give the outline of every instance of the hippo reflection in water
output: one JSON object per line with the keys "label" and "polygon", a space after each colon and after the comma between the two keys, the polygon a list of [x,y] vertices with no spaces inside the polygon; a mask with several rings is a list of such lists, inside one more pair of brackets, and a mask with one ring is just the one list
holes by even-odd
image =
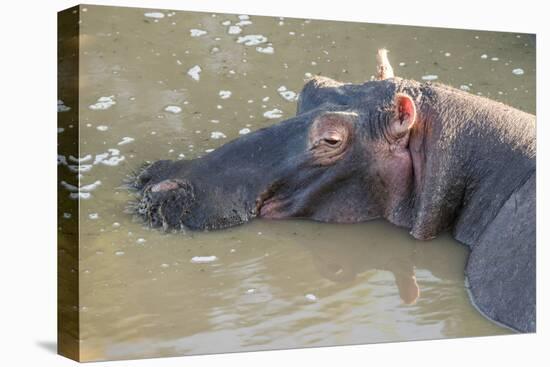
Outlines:
{"label": "hippo reflection in water", "polygon": [[497,102],[440,84],[423,83],[394,77],[384,49],[377,54],[378,66],[377,80],[359,84],[345,84],[323,77],[315,77],[306,84],[301,92],[295,117],[236,139],[201,158],[187,161],[159,160],[140,171],[130,185],[139,193],[134,209],[150,226],[170,229],[214,230],[242,224],[256,217],[271,218],[301,217],[319,221],[351,223],[383,218],[396,225],[408,228],[415,239],[428,240],[447,230],[471,250],[466,270],[467,283],[475,306],[490,319],[522,332],[535,332],[535,215],[536,129],[534,116]]}

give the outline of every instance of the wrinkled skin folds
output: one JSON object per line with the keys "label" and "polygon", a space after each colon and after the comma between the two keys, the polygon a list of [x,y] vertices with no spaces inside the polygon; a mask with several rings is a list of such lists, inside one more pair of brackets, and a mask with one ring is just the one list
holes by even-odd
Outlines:
{"label": "wrinkled skin folds", "polygon": [[[131,184],[138,194],[135,210],[149,225],[166,229],[217,230],[244,223],[258,217],[273,219],[298,217],[327,222],[355,223],[382,217],[398,226],[409,228],[415,238],[428,241],[444,231],[451,231],[456,239],[472,250],[466,271],[469,289],[475,306],[490,319],[522,332],[535,332],[535,189],[536,155],[535,117],[506,105],[440,84],[424,84],[394,77],[385,53],[380,57],[379,80],[358,84],[344,84],[325,77],[316,77],[307,82],[301,93],[295,117],[236,139],[201,158],[189,161],[157,161],[140,171]],[[416,299],[413,291],[408,299]]]}

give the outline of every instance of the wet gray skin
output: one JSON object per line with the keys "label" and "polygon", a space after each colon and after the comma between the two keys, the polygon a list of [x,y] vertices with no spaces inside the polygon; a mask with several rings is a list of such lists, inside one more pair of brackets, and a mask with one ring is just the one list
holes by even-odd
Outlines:
{"label": "wet gray skin", "polygon": [[356,85],[345,85],[327,78],[315,78],[307,83],[301,93],[296,117],[230,142],[208,156],[192,161],[160,161],[144,169],[133,183],[141,196],[137,211],[153,226],[162,226],[166,229],[220,229],[241,224],[257,216],[273,219],[297,217],[327,222],[354,223],[380,218],[410,229],[413,236],[422,240],[433,239],[444,230],[451,230],[455,237],[475,250],[467,269],[475,305],[492,319],[524,332],[535,332],[535,203],[536,137],[534,116],[505,105],[446,86],[398,79],[390,75],[388,79]]}
{"label": "wet gray skin", "polygon": [[[71,98],[72,93],[59,95],[70,112],[60,112],[59,146],[70,143],[77,130],[81,148],[76,152],[60,150],[60,179],[79,187],[83,197],[76,202],[72,186],[60,185],[59,235],[74,237],[73,225],[80,227],[78,252],[62,241],[59,255],[61,268],[65,259],[79,258],[80,304],[66,303],[67,313],[79,308],[80,348],[82,360],[118,359],[428,339],[507,334],[514,332],[487,320],[471,303],[463,274],[470,250],[444,232],[431,241],[418,241],[405,229],[382,219],[351,224],[322,222],[310,219],[264,220],[260,216],[241,225],[210,231],[185,230],[175,233],[151,228],[123,211],[134,195],[119,187],[125,176],[146,161],[165,160],[183,162],[204,158],[204,165],[236,138],[256,139],[254,132],[287,120],[310,126],[326,109],[313,103],[301,114],[310,120],[296,118],[297,100],[284,90],[298,93],[312,76],[323,75],[339,81],[361,85],[376,73],[376,48],[387,46],[395,74],[407,80],[433,79],[507,104],[532,113],[535,109],[535,51],[529,36],[522,34],[421,28],[252,16],[239,35],[228,34],[229,27],[243,21],[236,15],[190,13],[175,11],[87,6],[81,13],[79,100]],[[182,172],[196,170],[193,177],[183,177],[193,188],[196,203],[210,204],[199,195],[214,192],[226,171],[210,172],[210,179],[201,178],[205,172],[182,163]],[[305,128],[290,136],[285,158],[294,154],[305,162]],[[251,188],[244,187],[235,200],[240,215],[256,208],[256,193],[247,196]],[[234,176],[235,188],[247,181],[266,183],[285,170],[265,170],[248,181]],[[243,35],[264,35],[268,41],[252,47],[236,41]],[[115,103],[104,109],[92,109],[101,97],[112,96]],[[200,80],[195,80],[186,73],[197,64],[201,66]],[[351,111],[329,96],[334,112]],[[324,167],[302,172],[317,181]],[[343,182],[349,191],[355,186],[342,169]],[[315,215],[332,214],[315,202]],[[80,125],[68,117],[79,106]],[[274,54],[256,51],[260,47],[273,46]],[[285,160],[290,173],[301,164]],[[164,18],[145,17],[145,13],[163,12]],[[328,197],[330,193],[309,189],[317,197]],[[191,28],[208,32],[192,38]],[[221,98],[220,91],[231,91],[230,98]],[[65,268],[68,275],[74,274],[73,264]],[[307,194],[293,201],[307,203]],[[357,113],[357,119],[366,119],[366,113]],[[79,179],[74,169],[80,164]]]}

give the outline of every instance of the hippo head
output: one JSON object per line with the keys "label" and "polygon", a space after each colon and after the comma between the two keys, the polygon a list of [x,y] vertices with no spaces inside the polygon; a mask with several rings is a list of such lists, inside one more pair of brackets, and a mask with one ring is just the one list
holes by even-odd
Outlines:
{"label": "hippo head", "polygon": [[138,193],[136,210],[151,226],[169,229],[221,229],[246,222],[256,217],[271,218],[284,218],[297,217],[330,222],[357,222],[384,217],[399,225],[405,225],[412,187],[412,166],[408,145],[409,132],[416,118],[415,104],[411,96],[400,92],[400,80],[390,77],[358,85],[342,84],[327,78],[316,77],[307,83],[301,93],[296,117],[243,136],[224,145],[203,157],[194,160],[158,161],[144,168],[131,183]]}

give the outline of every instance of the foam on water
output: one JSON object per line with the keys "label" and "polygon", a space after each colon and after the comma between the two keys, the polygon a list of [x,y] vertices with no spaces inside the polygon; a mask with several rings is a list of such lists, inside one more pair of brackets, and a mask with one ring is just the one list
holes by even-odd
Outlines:
{"label": "foam on water", "polygon": [[247,35],[245,36],[239,36],[236,43],[243,44],[246,46],[254,46],[267,42],[267,37],[266,37],[262,35]]}
{"label": "foam on water", "polygon": [[208,263],[216,261],[218,258],[215,256],[193,256],[190,261],[193,263]]}
{"label": "foam on water", "polygon": [[240,135],[244,135],[249,133],[252,131],[248,128],[242,128],[244,129],[240,129],[239,132]]}
{"label": "foam on water", "polygon": [[82,186],[81,186],[79,190],[85,192],[89,192],[94,190],[102,184],[103,183],[99,180],[98,180],[94,182],[94,183]]}
{"label": "foam on water", "polygon": [[197,81],[201,80],[200,79],[200,74],[202,71],[201,67],[198,65],[196,65],[189,69],[187,73],[193,79]]}
{"label": "foam on water", "polygon": [[95,110],[105,110],[111,107],[117,103],[114,99],[114,95],[110,95],[112,96],[105,96],[99,97],[96,103],[89,106],[90,109]]}
{"label": "foam on water", "polygon": [[61,181],[60,184],[62,186],[67,190],[72,192],[76,192],[78,191],[78,187],[74,185],[70,184],[65,181]]}
{"label": "foam on water", "polygon": [[207,34],[208,32],[204,30],[198,29],[190,29],[190,33],[191,37],[199,37]]}
{"label": "foam on water", "polygon": [[313,294],[306,294],[305,297],[308,301],[314,302],[317,301],[318,297]]}
{"label": "foam on water", "polygon": [[87,200],[87,199],[91,198],[91,194],[86,192],[72,192],[74,193],[70,193],[69,197],[72,199],[76,200],[79,199]]}
{"label": "foam on water", "polygon": [[125,145],[130,143],[134,141],[135,139],[131,137],[123,137],[121,141],[116,144],[119,145]]}
{"label": "foam on water", "polygon": [[148,18],[161,19],[165,17],[165,14],[161,12],[147,12],[149,13],[144,13],[144,16]]}
{"label": "foam on water", "polygon": [[264,112],[263,116],[270,119],[276,119],[282,117],[282,111],[276,108],[275,109]]}
{"label": "foam on water", "polygon": [[222,99],[227,99],[231,97],[232,93],[231,91],[227,90],[220,90],[219,93],[219,97]]}
{"label": "foam on water", "polygon": [[102,164],[109,166],[116,166],[121,162],[125,160],[125,156],[120,156],[120,152],[118,149],[110,148],[107,152],[99,154],[96,155],[93,164],[96,165],[101,163]]}
{"label": "foam on water", "polygon": [[215,131],[211,133],[210,137],[213,139],[217,139],[226,138],[226,135],[224,133],[217,131]]}
{"label": "foam on water", "polygon": [[108,126],[104,125],[100,125],[95,128],[99,131],[102,131],[103,132],[108,130]]}
{"label": "foam on water", "polygon": [[67,166],[71,172],[79,173],[83,173],[91,171],[92,165],[67,165]]}
{"label": "foam on water", "polygon": [[274,54],[274,48],[272,46],[262,47],[258,46],[257,48],[256,46],[256,51],[260,53],[267,54]]}
{"label": "foam on water", "polygon": [[65,156],[63,155],[58,155],[57,158],[57,164],[60,165],[67,165],[67,160]]}
{"label": "foam on water", "polygon": [[235,24],[238,26],[244,26],[251,25],[252,23],[251,21],[247,20],[242,20]]}
{"label": "foam on water", "polygon": [[520,68],[515,68],[517,69],[513,69],[512,72],[513,74],[518,75],[522,75],[524,74],[524,70]]}
{"label": "foam on water", "polygon": [[92,159],[92,155],[89,154],[81,158],[78,158],[71,155],[69,155],[69,160],[77,163],[81,163],[86,162]]}
{"label": "foam on water", "polygon": [[296,101],[298,97],[297,93],[287,89],[286,86],[282,86],[278,88],[277,91],[281,96],[281,97],[290,102],[292,102]]}
{"label": "foam on water", "polygon": [[228,27],[228,34],[232,35],[236,35],[241,33],[242,32],[242,28],[239,26],[235,25]]}
{"label": "foam on water", "polygon": [[67,107],[62,100],[58,100],[57,105],[57,111],[60,112],[65,112],[70,110],[71,109],[68,105]]}
{"label": "foam on water", "polygon": [[169,105],[164,108],[164,111],[169,112],[175,114],[181,113],[182,109],[180,106],[173,105]]}
{"label": "foam on water", "polygon": [[438,76],[436,75],[425,75],[421,77],[423,79],[421,80],[430,81],[437,80],[438,78]]}

